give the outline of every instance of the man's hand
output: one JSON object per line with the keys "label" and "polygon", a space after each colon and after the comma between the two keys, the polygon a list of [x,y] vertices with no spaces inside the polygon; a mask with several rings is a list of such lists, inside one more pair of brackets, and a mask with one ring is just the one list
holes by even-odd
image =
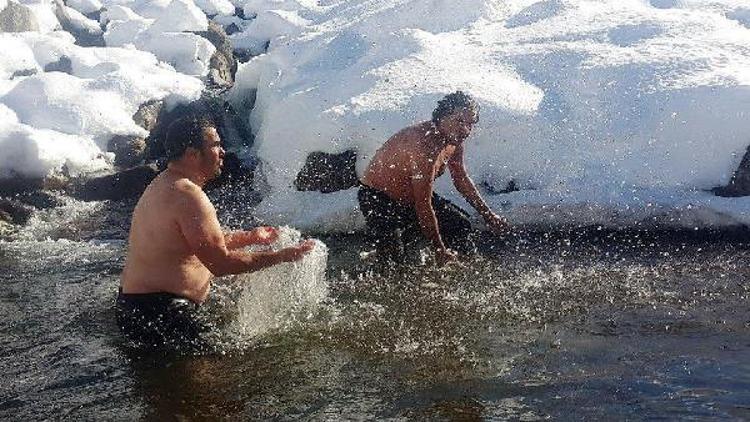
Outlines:
{"label": "man's hand", "polygon": [[487,225],[493,233],[500,235],[503,234],[507,234],[511,230],[510,226],[505,218],[501,217],[494,213],[490,213],[485,219]]}
{"label": "man's hand", "polygon": [[283,258],[283,262],[291,262],[299,260],[313,249],[315,245],[315,241],[311,239],[302,242],[295,246],[285,248],[278,251],[278,252]]}
{"label": "man's hand", "polygon": [[248,244],[268,245],[272,243],[278,239],[278,231],[275,227],[261,226],[247,232],[246,231]]}
{"label": "man's hand", "polygon": [[436,250],[436,259],[438,266],[443,266],[449,263],[457,260],[457,254],[453,251],[447,248],[444,248]]}

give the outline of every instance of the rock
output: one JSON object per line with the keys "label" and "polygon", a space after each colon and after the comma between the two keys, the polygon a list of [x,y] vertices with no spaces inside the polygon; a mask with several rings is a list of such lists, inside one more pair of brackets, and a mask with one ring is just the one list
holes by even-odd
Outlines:
{"label": "rock", "polygon": [[359,183],[355,168],[356,162],[356,152],[352,149],[339,154],[332,154],[321,152],[313,152],[309,154],[303,167],[297,175],[294,183],[295,187],[298,191],[319,191],[323,193],[328,193],[347,189],[355,186]]}
{"label": "rock", "polygon": [[38,209],[46,209],[58,207],[64,205],[64,201],[58,196],[50,192],[42,190],[25,192],[15,195],[13,199],[20,201],[20,202]]}
{"label": "rock", "polygon": [[44,72],[52,72],[56,71],[65,73],[72,74],[72,64],[71,60],[68,56],[62,55],[58,61],[49,63],[44,66]]}
{"label": "rock", "polygon": [[13,196],[25,192],[39,190],[44,186],[44,179],[40,178],[28,178],[17,174],[13,174],[8,178],[0,179],[0,196]]}
{"label": "rock", "polygon": [[115,159],[114,164],[119,167],[124,168],[129,168],[141,163],[145,158],[146,142],[144,138],[134,136],[116,135],[108,141],[107,150],[115,154]]}
{"label": "rock", "polygon": [[242,32],[242,30],[236,23],[232,23],[226,27],[225,31],[227,35],[231,35],[237,33]]}
{"label": "rock", "polygon": [[99,10],[93,11],[88,13],[84,13],[84,16],[89,19],[93,21],[100,22],[102,10],[101,9]]}
{"label": "rock", "polygon": [[152,100],[141,105],[138,110],[133,116],[134,122],[145,129],[150,132],[156,127],[159,116],[164,106],[164,102],[160,100]]}
{"label": "rock", "polygon": [[11,76],[11,80],[18,77],[23,77],[35,75],[38,71],[35,69],[32,68],[28,69],[16,70]]}
{"label": "rock", "polygon": [[246,20],[246,18],[243,7],[235,6],[235,16],[239,17],[241,19]]}
{"label": "rock", "polygon": [[487,193],[491,195],[504,194],[515,192],[520,190],[515,181],[516,180],[511,179],[504,188],[499,188],[494,184],[489,181],[485,180],[479,184]]}
{"label": "rock", "polygon": [[227,34],[221,26],[215,22],[209,20],[208,30],[195,33],[205,38],[215,46],[216,50],[210,60],[209,81],[213,85],[221,87],[230,87],[234,84],[234,79],[237,69],[237,61],[234,56],[231,42]]}
{"label": "rock", "polygon": [[248,146],[252,145],[253,139],[252,134],[245,125],[243,120],[231,106],[219,96],[207,91],[201,99],[190,104],[177,106],[171,111],[162,110],[158,118],[158,122],[147,139],[147,148],[146,159],[153,160],[163,158],[165,154],[163,144],[169,125],[176,119],[191,115],[206,117],[215,122],[224,147],[228,149],[233,147]]}
{"label": "rock", "polygon": [[106,43],[103,36],[103,32],[96,22],[89,19],[79,12],[66,6],[59,0],[55,0],[55,14],[63,30],[72,34],[76,40],[76,44],[85,47],[105,47]]}
{"label": "rock", "polygon": [[750,147],[748,147],[742,160],[733,175],[729,183],[725,186],[714,188],[712,191],[715,195],[725,197],[737,197],[750,195]]}
{"label": "rock", "polygon": [[74,196],[79,199],[87,201],[116,200],[120,200],[140,195],[154,178],[158,175],[158,170],[156,166],[152,164],[137,167],[117,173],[88,180],[81,186],[76,189]]}
{"label": "rock", "polygon": [[70,179],[68,175],[62,174],[53,174],[47,176],[42,182],[41,188],[45,190],[56,191],[63,191],[67,190],[70,186]]}
{"label": "rock", "polygon": [[234,56],[229,56],[216,52],[211,58],[209,66],[210,66],[208,77],[211,85],[221,87],[230,88],[234,83],[234,75],[236,71],[237,63]]}
{"label": "rock", "polygon": [[4,198],[0,198],[0,219],[13,224],[20,225],[26,224],[34,211],[34,208],[19,201],[14,199]]}
{"label": "rock", "polygon": [[37,19],[29,8],[14,1],[10,0],[5,8],[0,13],[0,32],[16,32],[39,31],[39,25]]}

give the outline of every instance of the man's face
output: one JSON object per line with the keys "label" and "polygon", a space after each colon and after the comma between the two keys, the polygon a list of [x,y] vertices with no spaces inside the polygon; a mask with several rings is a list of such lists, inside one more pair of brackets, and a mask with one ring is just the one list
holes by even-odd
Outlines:
{"label": "man's face", "polygon": [[456,142],[461,142],[468,137],[474,124],[478,121],[478,114],[476,110],[472,108],[466,108],[458,110],[451,114],[441,119],[438,124],[439,131],[447,137],[449,141]]}
{"label": "man's face", "polygon": [[217,131],[214,127],[204,129],[203,134],[203,144],[202,148],[199,152],[199,164],[204,173],[205,174],[212,178],[218,177],[221,173],[221,169],[223,165],[223,159],[225,155],[225,152],[221,145],[221,141]]}

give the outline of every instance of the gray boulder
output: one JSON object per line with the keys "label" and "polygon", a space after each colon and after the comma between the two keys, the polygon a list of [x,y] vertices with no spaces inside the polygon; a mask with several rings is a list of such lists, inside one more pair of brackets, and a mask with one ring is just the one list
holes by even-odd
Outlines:
{"label": "gray boulder", "polygon": [[16,32],[39,31],[39,24],[35,17],[29,8],[14,1],[10,0],[5,8],[0,13],[0,32]]}
{"label": "gray boulder", "polygon": [[164,106],[164,102],[159,100],[152,100],[141,105],[133,117],[134,122],[145,129],[150,132],[156,127],[160,113],[161,113]]}
{"label": "gray boulder", "polygon": [[215,86],[227,88],[234,84],[234,79],[237,69],[237,61],[234,56],[231,42],[222,26],[213,21],[209,21],[209,26],[207,31],[197,32],[195,33],[205,38],[211,42],[216,48],[216,51],[210,60],[209,83]]}
{"label": "gray boulder", "polygon": [[144,138],[134,136],[116,135],[108,141],[107,150],[115,154],[115,159],[114,164],[121,168],[129,168],[141,163],[145,159],[146,142]]}

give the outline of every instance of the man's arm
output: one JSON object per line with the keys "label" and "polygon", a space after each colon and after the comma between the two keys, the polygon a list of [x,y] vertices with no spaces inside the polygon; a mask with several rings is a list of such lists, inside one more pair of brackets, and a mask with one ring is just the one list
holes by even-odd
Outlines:
{"label": "man's arm", "polygon": [[480,215],[490,227],[494,231],[504,231],[508,229],[508,224],[504,219],[496,215],[489,207],[481,196],[473,182],[466,171],[464,163],[464,152],[463,145],[459,145],[448,163],[448,165],[454,185],[458,191]]}
{"label": "man's arm", "polygon": [[314,246],[314,241],[307,241],[295,246],[275,251],[246,252],[239,250],[230,250],[227,246],[213,206],[206,195],[199,187],[194,185],[184,188],[183,199],[180,203],[178,222],[183,236],[193,252],[204,265],[216,276],[249,272],[255,271],[281,263],[298,260]]}
{"label": "man's arm", "polygon": [[414,172],[411,177],[414,205],[420,227],[423,233],[431,242],[436,251],[437,259],[441,264],[446,262],[455,258],[455,253],[451,252],[445,245],[440,234],[437,218],[432,204],[433,190],[433,181],[436,168],[432,163],[425,160],[426,162],[414,163]]}
{"label": "man's arm", "polygon": [[237,249],[256,244],[259,245],[269,245],[278,238],[278,232],[277,228],[264,226],[262,227],[257,227],[249,231],[236,231],[225,233],[224,236],[225,243],[228,249]]}

